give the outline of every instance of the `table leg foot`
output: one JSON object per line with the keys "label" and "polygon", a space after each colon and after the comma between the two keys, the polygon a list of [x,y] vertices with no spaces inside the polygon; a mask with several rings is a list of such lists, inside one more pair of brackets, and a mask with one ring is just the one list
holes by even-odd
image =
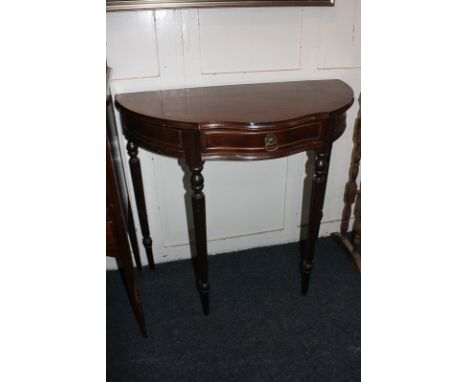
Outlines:
{"label": "table leg foot", "polygon": [[199,282],[197,282],[197,286],[201,302],[204,315],[209,315],[210,311],[209,306],[209,286],[206,282],[206,284]]}
{"label": "table leg foot", "polygon": [[312,263],[308,263],[304,261],[301,266],[302,270],[301,275],[301,293],[304,297],[305,296],[307,295],[310,277],[313,267]]}
{"label": "table leg foot", "polygon": [[122,278],[123,278],[125,287],[127,291],[132,307],[138,323],[139,328],[143,336],[146,338],[148,337],[146,325],[144,316],[143,307],[141,301],[140,289],[135,276],[132,262],[131,257],[124,252],[125,251],[120,251],[118,256],[116,258]]}

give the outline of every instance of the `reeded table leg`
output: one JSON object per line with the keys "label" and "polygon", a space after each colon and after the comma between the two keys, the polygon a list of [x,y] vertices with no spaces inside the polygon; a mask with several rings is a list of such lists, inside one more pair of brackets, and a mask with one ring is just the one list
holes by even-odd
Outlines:
{"label": "reeded table leg", "polygon": [[130,157],[129,161],[133,186],[134,188],[136,201],[140,224],[142,231],[143,239],[142,241],[145,248],[149,266],[152,271],[155,267],[152,249],[152,240],[150,236],[144,195],[140,161],[138,157],[138,148],[135,143],[128,141],[127,150]]}
{"label": "reeded table leg", "polygon": [[201,167],[191,168],[192,173],[191,178],[192,198],[192,207],[194,222],[197,257],[196,261],[197,267],[197,287],[200,295],[203,311],[205,315],[209,315],[209,296],[208,273],[207,244],[206,223],[205,200],[205,196],[203,192],[204,184],[204,179],[202,173],[203,165],[199,166]]}
{"label": "reeded table leg", "polygon": [[328,170],[328,164],[330,153],[316,153],[315,159],[314,174],[311,194],[311,202],[309,216],[309,221],[306,246],[306,251],[301,265],[302,275],[302,283],[301,287],[303,296],[307,294],[308,287],[310,276],[313,266],[312,264],[314,255],[316,242],[318,237],[323,212],[322,212],[325,193]]}

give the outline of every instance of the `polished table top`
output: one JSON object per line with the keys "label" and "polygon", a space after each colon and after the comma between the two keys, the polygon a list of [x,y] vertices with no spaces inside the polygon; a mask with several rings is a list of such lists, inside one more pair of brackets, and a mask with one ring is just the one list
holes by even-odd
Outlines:
{"label": "polished table top", "polygon": [[186,122],[196,124],[214,122],[235,122],[251,124],[257,124],[289,120],[319,113],[330,113],[349,106],[353,101],[353,91],[348,85],[339,80],[317,80],[313,81],[303,81],[208,87],[185,89],[132,93],[117,95],[116,100],[120,107],[131,112],[167,121]]}
{"label": "polished table top", "polygon": [[[125,136],[141,147],[167,156],[186,157],[187,150],[191,150],[188,141],[193,138],[198,142],[197,149],[203,159],[229,159],[244,160],[276,158],[306,150],[323,150],[341,135],[345,127],[345,112],[353,104],[353,90],[341,80],[316,80],[314,81],[303,81],[223,86],[121,94],[116,96],[116,103],[122,115]],[[197,132],[197,137],[188,138],[189,131]]]}

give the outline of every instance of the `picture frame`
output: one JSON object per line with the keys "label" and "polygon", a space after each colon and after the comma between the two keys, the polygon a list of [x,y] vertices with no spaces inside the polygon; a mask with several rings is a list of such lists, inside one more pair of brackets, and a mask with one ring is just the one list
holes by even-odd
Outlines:
{"label": "picture frame", "polygon": [[251,7],[280,6],[334,6],[335,0],[106,0],[106,11],[120,11],[139,10],[173,8],[198,8],[231,7]]}

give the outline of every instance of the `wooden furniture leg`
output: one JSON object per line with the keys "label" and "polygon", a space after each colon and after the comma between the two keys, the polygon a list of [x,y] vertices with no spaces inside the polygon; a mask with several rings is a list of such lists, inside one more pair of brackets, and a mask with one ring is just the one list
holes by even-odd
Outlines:
{"label": "wooden furniture leg", "polygon": [[361,215],[360,211],[361,207],[361,193],[359,189],[357,192],[357,198],[355,203],[354,216],[355,220],[353,226],[354,235],[353,242],[353,250],[352,255],[355,261],[356,266],[360,273],[361,269],[361,258],[360,254],[361,250]]}
{"label": "wooden furniture leg", "polygon": [[134,272],[133,266],[130,255],[122,254],[116,256],[116,260],[126,288],[140,329],[144,337],[148,337],[142,304],[140,296],[140,292],[139,288]]}
{"label": "wooden furniture leg", "polygon": [[[360,248],[360,191],[357,186],[356,180],[360,170],[361,150],[361,95],[359,98],[359,108],[354,127],[353,138],[354,143],[349,171],[349,178],[345,188],[344,197],[344,204],[342,216],[342,221],[339,234],[337,231],[331,235],[346,252],[352,261],[354,266],[359,273],[361,269]],[[355,221],[353,226],[354,236],[354,244],[347,238],[352,206],[355,202],[354,211],[354,215]],[[354,231],[357,227],[359,232]]]}
{"label": "wooden furniture leg", "polygon": [[116,259],[126,289],[140,329],[144,337],[148,337],[138,283],[136,278],[134,272],[129,243],[127,237],[127,230],[125,226],[124,214],[121,201],[122,199],[119,193],[118,180],[110,152],[109,136],[107,136],[106,155],[107,158],[106,163],[106,255]]}
{"label": "wooden furniture leg", "polygon": [[197,256],[196,260],[197,268],[197,287],[199,292],[203,310],[205,315],[209,315],[209,295],[208,272],[207,245],[206,222],[205,200],[205,196],[203,192],[204,184],[204,179],[202,174],[203,163],[199,166],[190,168],[192,173],[191,178],[191,183],[192,193],[191,197],[194,222]]}
{"label": "wooden furniture leg", "polygon": [[142,179],[140,161],[138,157],[138,148],[136,144],[128,140],[127,146],[127,150],[130,157],[129,161],[131,173],[132,181],[134,189],[139,219],[143,237],[142,241],[145,248],[149,266],[152,271],[155,267],[152,249],[152,240],[150,236],[145,202]]}
{"label": "wooden furniture leg", "polygon": [[116,259],[126,289],[140,329],[144,337],[148,337],[138,283],[134,272],[130,246],[131,244],[138,269],[141,270],[141,264],[132,213],[130,205],[123,167],[120,146],[118,142],[118,134],[115,122],[115,118],[110,91],[111,69],[107,67],[106,72],[107,76],[106,91],[106,255]]}
{"label": "wooden furniture leg", "polygon": [[351,213],[352,204],[355,202],[357,193],[357,185],[356,180],[359,173],[360,165],[361,154],[360,152],[361,148],[360,139],[360,112],[356,121],[354,130],[353,137],[354,144],[352,152],[352,158],[349,170],[349,179],[345,189],[344,198],[344,206],[342,216],[342,222],[340,227],[340,231],[341,235],[346,236],[348,230]]}
{"label": "wooden furniture leg", "polygon": [[315,247],[319,232],[321,219],[323,214],[323,207],[328,171],[328,165],[330,154],[330,152],[324,153],[317,152],[315,156],[314,174],[311,193],[311,204],[310,206],[307,239],[306,244],[306,251],[301,265],[302,273],[302,279],[301,290],[303,295],[307,294],[310,276],[313,266],[313,260],[315,251]]}
{"label": "wooden furniture leg", "polygon": [[127,221],[128,225],[128,233],[131,246],[133,252],[136,265],[139,272],[143,271],[142,270],[142,267],[140,253],[137,239],[133,216],[132,208],[131,207],[130,201],[131,200],[127,199],[128,211],[128,217]]}

